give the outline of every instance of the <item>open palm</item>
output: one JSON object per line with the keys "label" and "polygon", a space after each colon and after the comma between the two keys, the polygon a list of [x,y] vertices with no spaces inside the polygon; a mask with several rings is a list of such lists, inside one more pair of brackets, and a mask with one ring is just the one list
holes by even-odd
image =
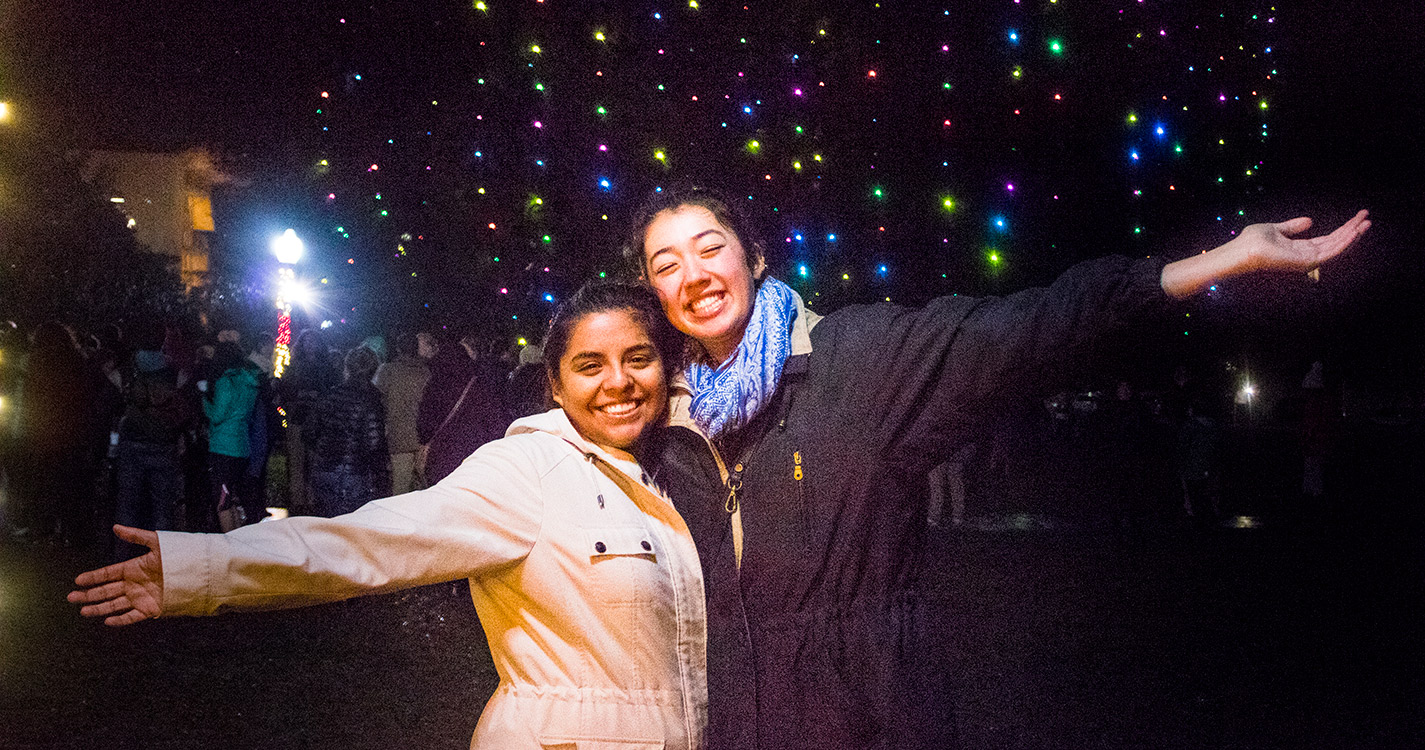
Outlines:
{"label": "open palm", "polygon": [[1308,231],[1313,224],[1310,218],[1302,217],[1278,223],[1248,225],[1234,241],[1244,245],[1249,256],[1248,269],[1264,271],[1310,271],[1340,254],[1371,226],[1367,211],[1362,210],[1330,234],[1297,240],[1296,236]]}
{"label": "open palm", "polygon": [[122,562],[80,574],[75,580],[76,589],[68,594],[67,598],[71,603],[84,604],[79,613],[86,617],[105,617],[104,623],[109,626],[126,626],[148,619],[157,619],[162,613],[163,576],[158,536],[155,532],[115,524],[114,533],[121,540],[149,548],[149,552]]}

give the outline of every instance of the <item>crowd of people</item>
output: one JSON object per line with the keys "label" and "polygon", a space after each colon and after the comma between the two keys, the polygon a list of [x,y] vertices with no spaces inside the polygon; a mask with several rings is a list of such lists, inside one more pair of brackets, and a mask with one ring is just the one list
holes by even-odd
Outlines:
{"label": "crowd of people", "polygon": [[[178,324],[141,319],[88,332],[54,320],[24,330],[14,322],[0,322],[0,534],[17,541],[81,547],[107,545],[112,523],[164,530],[219,531],[261,521],[273,506],[293,514],[340,515],[378,497],[411,491],[440,480],[480,445],[498,437],[516,416],[545,410],[548,397],[537,345],[508,353],[478,334],[445,341],[435,332],[400,332],[372,337],[348,351],[332,347],[319,329],[298,335],[285,377],[273,379],[273,338],[232,328],[196,333]],[[133,551],[120,543],[112,553],[122,558]]]}

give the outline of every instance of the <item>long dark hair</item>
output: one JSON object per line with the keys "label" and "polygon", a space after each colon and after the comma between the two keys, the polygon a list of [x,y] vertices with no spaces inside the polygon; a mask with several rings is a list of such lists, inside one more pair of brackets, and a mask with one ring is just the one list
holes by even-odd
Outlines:
{"label": "long dark hair", "polygon": [[680,181],[671,187],[651,192],[634,215],[631,231],[622,248],[622,255],[625,271],[631,279],[643,279],[646,275],[645,241],[648,229],[659,214],[665,211],[675,211],[686,206],[700,207],[709,211],[718,222],[733,232],[743,248],[747,265],[751,269],[756,269],[758,260],[766,260],[766,247],[750,216],[742,208],[742,203],[732,199],[728,194],[713,188],[687,181]]}
{"label": "long dark hair", "polygon": [[551,382],[558,382],[560,361],[567,349],[572,331],[579,321],[592,314],[609,311],[627,310],[649,335],[667,373],[671,374],[680,368],[684,343],[683,336],[668,323],[655,292],[645,284],[615,280],[598,280],[586,284],[556,310],[543,343],[544,363]]}

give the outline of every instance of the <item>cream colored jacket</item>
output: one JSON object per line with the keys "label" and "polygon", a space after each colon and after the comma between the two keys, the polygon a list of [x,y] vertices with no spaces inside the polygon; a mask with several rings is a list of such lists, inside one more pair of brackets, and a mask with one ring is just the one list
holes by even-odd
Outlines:
{"label": "cream colored jacket", "polygon": [[503,439],[484,445],[436,487],[374,502],[338,518],[295,517],[247,526],[226,534],[159,533],[164,581],[164,614],[190,615],[299,606],[467,577],[501,682],[481,714],[470,747],[625,750],[701,748],[706,722],[706,628],[702,574],[693,540],[671,503],[644,479],[638,466],[584,440],[558,409],[516,421]]}

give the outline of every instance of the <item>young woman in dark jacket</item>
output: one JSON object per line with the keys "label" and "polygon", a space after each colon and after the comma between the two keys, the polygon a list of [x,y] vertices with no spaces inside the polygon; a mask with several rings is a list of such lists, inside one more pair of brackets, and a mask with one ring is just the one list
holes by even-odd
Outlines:
{"label": "young woman in dark jacket", "polygon": [[317,515],[332,517],[350,512],[370,501],[390,494],[390,479],[383,407],[380,391],[370,382],[379,364],[376,354],[363,347],[357,347],[347,352],[344,362],[345,380],[329,391],[318,403],[308,421],[303,437],[308,440],[312,499]]}
{"label": "young woman in dark jacket", "polygon": [[656,193],[641,213],[626,253],[636,272],[654,287],[672,324],[695,340],[691,363],[675,387],[660,454],[645,465],[683,513],[697,544],[705,577],[708,619],[709,749],[868,748],[941,750],[956,746],[947,641],[920,593],[927,511],[924,475],[983,429],[1007,400],[1042,387],[1107,331],[1167,312],[1172,300],[1190,296],[1225,278],[1252,271],[1308,272],[1339,253],[1370,225],[1363,212],[1330,235],[1309,240],[1290,239],[1310,227],[1309,219],[1252,226],[1218,249],[1177,262],[1108,258],[1075,266],[1048,288],[1031,289],[1003,298],[942,297],[917,310],[885,304],[849,307],[822,318],[811,313],[792,289],[764,275],[763,251],[730,201],[701,188],[681,188]]}

